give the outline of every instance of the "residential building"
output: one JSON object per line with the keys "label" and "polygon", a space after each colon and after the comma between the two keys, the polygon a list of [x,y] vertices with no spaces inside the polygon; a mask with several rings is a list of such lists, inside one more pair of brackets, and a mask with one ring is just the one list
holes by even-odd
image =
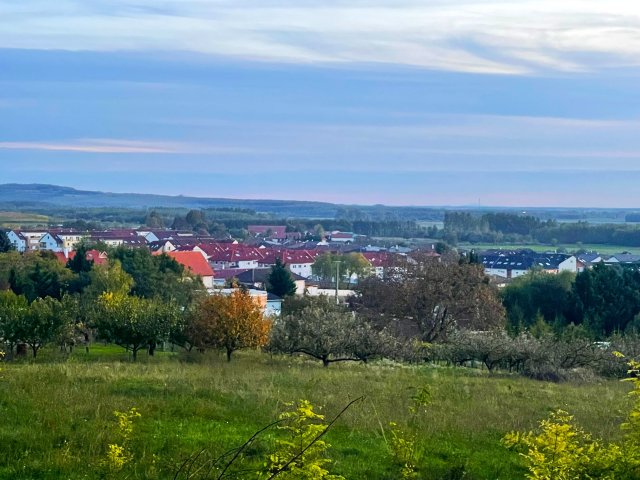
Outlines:
{"label": "residential building", "polygon": [[28,248],[29,243],[27,238],[19,231],[14,230],[10,230],[7,232],[7,236],[10,242],[13,246],[15,250],[21,253],[25,252]]}

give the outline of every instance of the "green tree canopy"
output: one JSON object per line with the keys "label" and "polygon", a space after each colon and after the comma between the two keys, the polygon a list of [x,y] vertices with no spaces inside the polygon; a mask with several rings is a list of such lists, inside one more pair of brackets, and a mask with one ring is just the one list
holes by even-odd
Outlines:
{"label": "green tree canopy", "polygon": [[576,276],[570,272],[562,272],[558,274],[551,274],[540,271],[533,271],[515,280],[502,291],[503,303],[506,309],[509,323],[514,329],[529,328],[537,322],[539,314],[547,324],[562,327],[570,323],[580,323],[580,315],[577,309],[577,300],[574,294],[574,283]]}
{"label": "green tree canopy", "polygon": [[331,363],[345,361],[366,361],[371,357],[383,355],[391,351],[390,345],[395,342],[384,333],[376,330],[362,318],[340,306],[335,305],[331,299],[321,296],[307,302],[307,306],[292,314],[286,315],[276,322],[272,331],[269,349],[276,352],[292,354],[299,353],[307,355],[322,361],[325,367]]}
{"label": "green tree canopy", "polygon": [[132,277],[134,282],[131,294],[149,299],[158,298],[170,302],[176,302],[182,306],[188,305],[203,287],[202,282],[196,277],[186,272],[183,266],[167,255],[153,255],[145,249],[129,249],[121,247],[110,252],[110,257],[112,261],[118,260],[121,264],[123,270]]}
{"label": "green tree canopy", "polygon": [[362,254],[354,252],[347,254],[335,254],[327,252],[317,257],[312,267],[312,272],[322,280],[336,282],[336,275],[339,275],[340,282],[350,282],[354,274],[358,279],[362,279],[370,275],[371,271],[371,265]]}
{"label": "green tree canopy", "polygon": [[93,323],[98,333],[99,337],[117,344],[130,351],[131,351],[134,362],[140,349],[148,347],[152,355],[156,344],[168,338],[173,325],[178,317],[179,310],[175,304],[166,303],[156,299],[147,299],[108,292],[101,295],[98,301]]}
{"label": "green tree canopy", "polygon": [[618,266],[597,265],[590,269],[586,270],[578,274],[575,281],[575,290],[584,318],[585,325],[597,336],[607,336],[615,332],[622,332],[631,324],[635,316],[640,313],[640,273],[636,270]]}
{"label": "green tree canopy", "polygon": [[20,256],[11,267],[8,280],[11,288],[17,295],[24,294],[30,302],[38,298],[52,297],[60,300],[64,293],[68,291],[75,275],[57,260],[55,256],[49,252],[34,252]]}
{"label": "green tree canopy", "polygon": [[12,335],[18,340],[25,343],[31,347],[34,359],[41,347],[55,339],[66,324],[72,322],[75,312],[71,310],[73,302],[59,301],[50,297],[44,298],[38,298],[33,301],[24,315],[20,315],[15,318],[16,322],[13,326],[13,330]]}

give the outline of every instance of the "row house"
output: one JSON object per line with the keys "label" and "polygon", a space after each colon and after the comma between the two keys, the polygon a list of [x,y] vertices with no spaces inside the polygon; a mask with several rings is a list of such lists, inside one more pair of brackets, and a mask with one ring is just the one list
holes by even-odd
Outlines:
{"label": "row house", "polygon": [[141,236],[139,236],[135,230],[123,229],[115,230],[95,232],[91,232],[91,240],[95,242],[100,242],[112,247],[126,246],[131,247],[140,247],[147,246],[147,242],[145,238]]}
{"label": "row house", "polygon": [[198,247],[205,254],[215,270],[232,269],[232,268],[249,269],[258,268],[259,264],[263,257],[257,248],[249,247],[239,244],[226,244],[216,243],[214,244],[199,244]]}
{"label": "row house", "polygon": [[68,229],[52,229],[48,230],[11,230],[7,232],[10,241],[18,252],[45,250],[56,252],[69,251],[74,250],[79,243],[86,239],[90,238],[90,234],[86,232],[78,232]]}
{"label": "row house", "polygon": [[159,240],[148,243],[149,249],[153,252],[158,252],[165,253],[173,251],[185,251],[197,249],[198,242],[196,238],[192,237],[183,237],[169,240]]}
{"label": "row house", "polygon": [[195,236],[194,232],[181,231],[165,230],[138,230],[136,233],[140,236],[144,237],[147,242],[150,243],[162,241],[178,240],[182,239],[187,238],[191,239],[191,243],[195,243]]}
{"label": "row house", "polygon": [[578,271],[578,262],[576,256],[565,254],[555,254],[539,253],[528,251],[522,251],[520,252],[498,253],[481,256],[481,262],[487,275],[491,275],[504,278],[515,278],[524,275],[529,271],[533,269],[540,269],[548,273],[552,273],[556,274],[566,270],[574,273]]}
{"label": "row house", "polygon": [[56,235],[51,233],[46,230],[12,230],[7,233],[9,240],[18,252],[23,252],[45,250],[56,252],[63,251],[64,247],[63,241]]}
{"label": "row house", "polygon": [[307,278],[312,277],[312,266],[315,262],[316,258],[320,253],[319,251],[282,249],[271,249],[261,248],[259,250],[263,258],[260,263],[260,267],[268,267],[275,264],[277,259],[287,265],[288,269],[294,274]]}
{"label": "row house", "polygon": [[91,234],[88,232],[80,232],[69,229],[53,229],[48,232],[56,236],[61,240],[62,244],[62,249],[68,251],[75,250],[78,244],[85,240],[90,238]]}

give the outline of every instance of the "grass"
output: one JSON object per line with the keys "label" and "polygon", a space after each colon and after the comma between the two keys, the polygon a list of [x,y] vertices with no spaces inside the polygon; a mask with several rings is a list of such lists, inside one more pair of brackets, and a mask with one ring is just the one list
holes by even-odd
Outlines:
{"label": "grass", "polygon": [[540,252],[554,251],[563,248],[568,252],[574,252],[580,249],[591,251],[595,251],[601,254],[612,254],[626,252],[640,254],[640,248],[616,245],[582,244],[559,244],[554,246],[541,244],[486,244],[484,243],[472,244],[464,242],[460,242],[457,248],[481,250],[496,249],[505,249],[509,250],[518,249],[529,249]]}
{"label": "grass", "polygon": [[[615,381],[557,384],[543,383],[509,375],[491,375],[481,371],[427,366],[411,367],[385,363],[368,365],[344,364],[323,368],[320,364],[292,357],[273,357],[253,352],[239,353],[230,364],[215,354],[187,356],[166,353],[131,363],[121,349],[96,345],[87,356],[81,349],[63,361],[55,350],[44,351],[41,359],[4,364],[0,378],[0,479],[109,478],[102,464],[107,445],[117,440],[114,412],[136,407],[142,415],[135,427],[132,442],[135,466],[113,478],[173,478],[179,463],[193,453],[207,448],[214,456],[241,444],[257,430],[274,420],[288,402],[307,398],[331,419],[351,400],[361,395],[367,396],[345,414],[327,436],[333,461],[332,471],[351,479],[396,479],[400,468],[392,462],[385,439],[389,435],[388,426],[390,420],[417,434],[421,478],[457,478],[476,479],[504,479],[525,478],[518,456],[500,447],[499,440],[509,430],[529,430],[552,411],[561,408],[572,412],[584,428],[609,441],[620,437],[619,425],[629,408],[628,385]],[[413,393],[426,384],[431,394],[431,404],[419,415],[407,413]],[[270,450],[273,432],[249,449],[256,459],[243,466],[255,470]]]}

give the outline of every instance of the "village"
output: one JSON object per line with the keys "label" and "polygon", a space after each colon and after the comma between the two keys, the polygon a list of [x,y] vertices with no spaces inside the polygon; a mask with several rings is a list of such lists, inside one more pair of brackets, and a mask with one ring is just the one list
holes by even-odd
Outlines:
{"label": "village", "polygon": [[[203,284],[209,293],[229,294],[237,288],[245,288],[267,314],[278,316],[281,312],[283,299],[267,291],[267,280],[273,266],[278,262],[287,268],[296,286],[296,294],[335,296],[336,300],[343,300],[352,295],[359,278],[374,275],[383,279],[392,268],[394,272],[403,264],[416,262],[417,257],[441,261],[436,243],[417,248],[395,246],[387,248],[368,244],[365,236],[348,232],[332,231],[318,241],[304,241],[301,232],[287,232],[284,225],[248,225],[249,237],[243,241],[199,235],[195,232],[144,228],[116,229],[84,232],[71,229],[53,228],[8,230],[6,234],[14,249],[19,252],[50,251],[63,265],[73,258],[77,247],[82,244],[88,244],[87,259],[98,265],[108,263],[108,248],[146,248],[154,255],[166,254],[184,267],[186,271],[201,278]],[[640,264],[640,256],[624,253],[606,256],[593,253],[572,254],[551,252],[541,253],[526,249],[501,250],[496,249],[487,251],[460,250],[460,257],[482,265],[491,283],[500,288],[533,270],[554,274],[565,272],[579,273],[598,264],[619,265]],[[340,268],[347,256],[357,259],[362,268],[356,269]],[[326,266],[321,272],[317,262],[320,256],[332,255],[328,273]]]}

